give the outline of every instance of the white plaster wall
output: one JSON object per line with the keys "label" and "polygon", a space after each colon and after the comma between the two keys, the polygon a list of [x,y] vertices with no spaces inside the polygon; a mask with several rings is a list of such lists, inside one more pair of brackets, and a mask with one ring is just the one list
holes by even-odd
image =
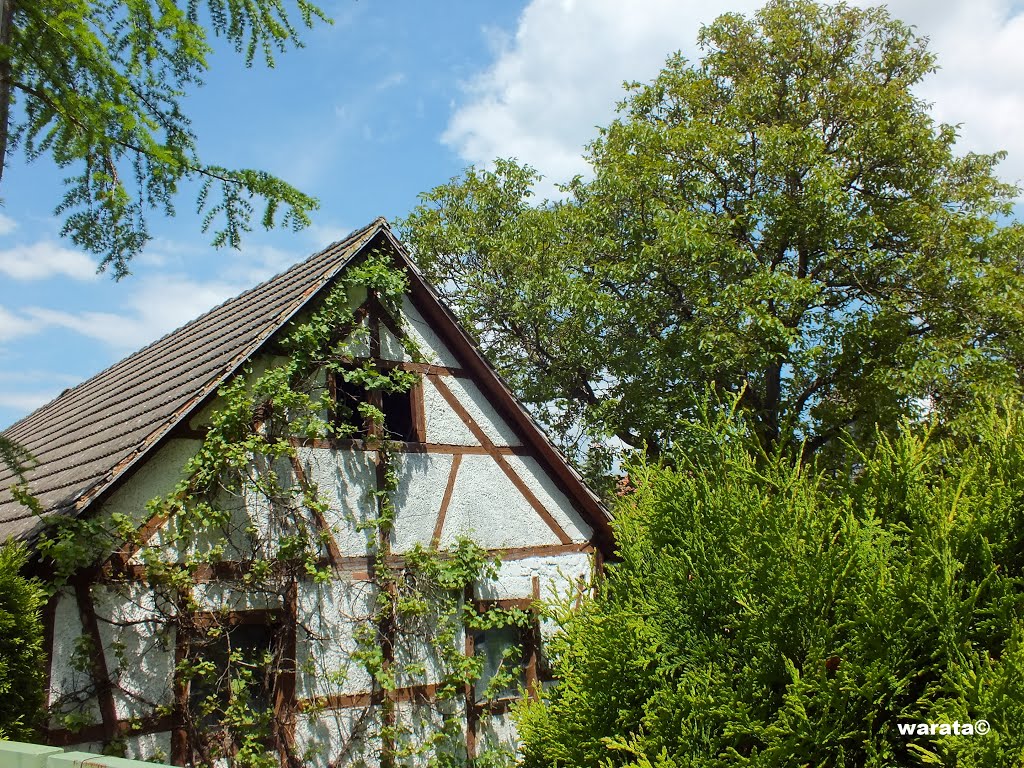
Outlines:
{"label": "white plaster wall", "polygon": [[506,461],[571,539],[580,543],[590,541],[594,530],[588,525],[536,459],[529,456],[507,456]]}
{"label": "white plaster wall", "polygon": [[[296,744],[306,764],[322,766],[330,765],[348,768],[374,768],[379,765],[380,706],[370,706],[300,715],[296,727]],[[396,725],[401,732],[400,742],[424,741],[450,718],[457,718],[461,724],[465,724],[464,709],[461,698],[441,706],[402,702],[395,707]],[[435,750],[431,747],[425,755],[409,755],[398,761],[401,766],[428,766]],[[453,739],[454,754],[460,759],[465,759],[465,725]]]}
{"label": "white plaster wall", "polygon": [[478,756],[484,749],[493,749],[514,754],[520,744],[513,720],[510,714],[483,715],[479,721],[478,740]]}
{"label": "white plaster wall", "polygon": [[[469,428],[447,402],[429,379],[423,378],[423,394],[426,430],[426,443],[468,446],[479,446],[479,442]],[[453,381],[454,377],[446,377],[446,381]]]}
{"label": "white plaster wall", "polygon": [[[441,649],[437,648],[432,638],[436,636],[438,621],[436,615],[411,618],[407,617],[400,620],[395,639],[395,659],[396,677],[399,687],[410,687],[420,685],[441,683],[449,670],[445,666]],[[465,633],[460,626],[456,631],[452,641],[452,648],[460,653],[464,652],[465,644]],[[405,671],[416,667],[422,665],[422,671],[418,674],[411,674]]]}
{"label": "white plaster wall", "polygon": [[[281,534],[291,530],[293,526],[282,527],[271,524],[270,506],[264,498],[250,491],[238,496],[230,496],[224,491],[217,502],[226,519],[223,523],[213,524],[188,532],[176,540],[178,533],[178,520],[171,519],[158,528],[150,540],[133,558],[133,562],[144,563],[148,551],[158,551],[160,559],[166,562],[182,562],[189,558],[233,561],[253,559],[254,548],[260,543],[264,548],[273,546]],[[310,516],[300,508],[294,517],[309,524]],[[258,559],[270,556],[271,550],[256,553]]]}
{"label": "white plaster wall", "polygon": [[[279,556],[279,543],[285,536],[294,536],[304,530],[310,533],[313,541],[319,528],[314,516],[304,505],[302,487],[298,482],[290,459],[282,457],[275,460],[270,467],[282,493],[281,497],[271,500],[265,492],[257,492],[253,487],[246,487],[244,494],[244,511],[233,523],[232,532],[236,536],[229,542],[228,549],[232,559],[250,559],[256,552],[256,559],[271,559]],[[261,456],[253,465],[261,477],[267,477],[267,460]],[[326,545],[321,544],[317,555],[324,558],[327,554]],[[302,466],[308,479],[312,464]],[[244,528],[250,524],[254,533],[247,533]],[[316,486],[322,490],[330,490],[330,486]],[[275,504],[282,505],[275,511]]]}
{"label": "white plaster wall", "polygon": [[[64,705],[59,710],[59,714],[72,713],[85,715],[91,724],[101,722],[101,714],[95,697],[78,691],[91,687],[93,681],[90,672],[76,669],[73,664],[75,647],[84,632],[79,616],[78,603],[73,594],[66,590],[61,592],[55,608],[53,646],[48,703],[52,705],[65,699]],[[53,722],[54,727],[61,728],[63,724],[58,717]]]}
{"label": "white plaster wall", "polygon": [[443,382],[482,431],[495,446],[519,446],[521,442],[513,430],[502,418],[473,381],[467,378],[448,376],[443,378]]}
{"label": "white plaster wall", "polygon": [[401,341],[392,334],[387,328],[382,325],[380,329],[381,339],[381,357],[386,360],[393,361],[408,361],[412,358],[405,349]]}
{"label": "white plaster wall", "polygon": [[357,325],[353,331],[337,348],[338,352],[343,356],[358,357],[368,357],[370,354],[370,347],[369,343],[370,337],[369,323],[367,318],[363,318]]}
{"label": "white plaster wall", "polygon": [[175,634],[173,628],[165,626],[152,590],[139,582],[117,585],[96,585],[92,591],[107,669],[115,683],[113,693],[118,719],[126,719],[151,715],[154,705],[171,705],[173,701],[173,683]]}
{"label": "white plaster wall", "polygon": [[441,548],[451,548],[459,537],[471,538],[482,547],[492,549],[558,544],[559,540],[493,459],[486,455],[465,455],[460,467],[447,512],[440,542]]}
{"label": "white plaster wall", "polygon": [[[408,297],[403,296],[402,303],[402,311],[404,315],[404,329],[408,337],[416,346],[426,362],[449,367],[458,367],[460,363],[425,320],[414,307]],[[403,352],[403,357],[394,359],[409,360],[407,354]]]}
{"label": "white plaster wall", "polygon": [[157,733],[133,736],[126,736],[125,741],[125,755],[127,759],[155,761],[169,764],[171,749],[171,731],[166,731]]}
{"label": "white plaster wall", "polygon": [[[461,696],[456,699],[439,704],[427,704],[408,702],[402,702],[396,706],[396,726],[400,729],[401,739],[413,744],[423,744],[448,721],[454,718],[458,719],[461,724],[465,723],[465,708]],[[400,761],[401,765],[419,768],[438,764],[433,757],[438,748],[432,747],[421,754],[412,755]],[[448,751],[464,759],[465,753],[465,729],[463,724],[460,734],[452,738],[454,749]]]}
{"label": "white plaster wall", "polygon": [[578,580],[582,578],[589,583],[592,570],[592,555],[583,552],[503,560],[499,566],[498,578],[494,581],[477,585],[476,596],[481,599],[517,599],[533,597],[532,579],[538,576],[541,600],[547,601],[575,597],[578,590]]}
{"label": "white plaster wall", "polygon": [[343,766],[347,768],[376,768],[379,764],[379,735],[381,722],[379,707],[370,706],[348,709],[300,714],[297,718],[295,735],[297,750],[307,764],[317,766]]}
{"label": "white plaster wall", "polygon": [[368,529],[358,530],[358,526],[377,516],[375,499],[370,495],[375,487],[376,467],[372,458],[374,454],[368,452],[302,448],[298,453],[308,479],[317,485],[323,498],[327,500],[330,508],[325,517],[328,526],[333,532],[342,556],[362,556],[372,549],[372,531]]}
{"label": "white plaster wall", "polygon": [[119,513],[126,515],[141,525],[151,516],[146,507],[147,503],[155,498],[169,494],[183,477],[183,468],[186,462],[201,446],[201,441],[192,439],[173,438],[160,448],[138,468],[122,486],[115,491],[103,505],[103,514]]}
{"label": "white plaster wall", "polygon": [[[252,557],[252,538],[245,530],[251,526],[262,535],[264,541],[273,541],[276,537],[270,531],[269,505],[264,497],[248,490],[238,495],[230,495],[225,491],[220,494],[217,503],[227,516],[226,523],[190,533],[185,540],[174,541],[176,520],[170,520],[157,529],[147,545],[133,557],[133,563],[143,563],[147,550],[156,550],[163,561],[175,562],[216,551],[220,559],[233,560]],[[149,500],[169,493],[181,477],[184,464],[202,445],[198,440],[173,441],[188,445],[173,454],[156,456],[141,469],[139,474],[146,472],[166,482],[173,477],[166,489],[151,483],[136,492],[135,498]],[[282,486],[287,488],[293,485],[292,471],[288,459],[278,459],[272,466]],[[259,457],[252,465],[263,470],[267,465],[265,457]],[[111,508],[104,504],[104,512]]]}
{"label": "white plaster wall", "polygon": [[392,551],[398,553],[407,551],[417,544],[429,547],[454,458],[452,454],[401,453],[396,455],[396,465],[399,481],[394,497],[396,516],[392,539]]}
{"label": "white plaster wall", "polygon": [[296,635],[296,652],[299,671],[296,678],[296,694],[299,699],[311,699],[323,696],[358,693],[371,690],[372,679],[361,663],[352,659],[352,653],[358,648],[353,634],[358,626],[366,626],[373,613],[376,588],[369,582],[336,580],[324,584],[302,583],[299,590],[298,617],[299,626]]}
{"label": "white plaster wall", "polygon": [[212,581],[198,583],[193,586],[192,596],[199,611],[210,612],[272,610],[281,608],[279,598],[261,591],[247,590],[241,582]]}
{"label": "white plaster wall", "polygon": [[[318,529],[314,516],[301,504],[302,494],[289,459],[280,457],[269,464],[264,456],[253,461],[253,473],[265,473],[268,467],[273,470],[284,496],[277,501],[289,504],[292,510],[290,515],[271,514],[272,504],[265,494],[248,486],[235,496],[223,491],[216,502],[226,516],[226,522],[192,532],[178,542],[174,541],[176,521],[171,519],[157,530],[146,547],[133,557],[133,563],[143,563],[146,550],[157,550],[163,560],[175,562],[216,553],[216,560],[252,560],[254,552],[258,560],[276,556],[276,544],[284,536],[295,534],[300,525],[313,532]],[[319,556],[326,556],[326,547],[321,544]],[[318,486],[330,490],[336,483],[332,483]],[[307,462],[305,468],[308,477],[311,465]]]}
{"label": "white plaster wall", "polygon": [[[223,399],[219,395],[215,395],[209,403],[190,417],[187,423],[190,428],[199,429],[209,426],[212,415],[224,405]],[[262,355],[251,360],[248,373],[244,373],[247,381],[250,385],[257,379],[269,368],[273,365],[282,363],[287,359],[283,356]]]}

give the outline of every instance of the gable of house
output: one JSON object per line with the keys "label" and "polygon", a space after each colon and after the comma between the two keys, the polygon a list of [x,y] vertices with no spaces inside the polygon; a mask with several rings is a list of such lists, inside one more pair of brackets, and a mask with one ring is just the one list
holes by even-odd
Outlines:
{"label": "gable of house", "polygon": [[[396,669],[423,666],[423,673],[396,680],[394,690],[383,690],[357,659],[359,627],[371,622],[381,587],[374,577],[375,558],[382,557],[397,573],[415,550],[446,551],[466,538],[502,558],[496,577],[473,584],[461,600],[483,611],[488,605],[531,610],[541,595],[576,596],[591,574],[592,554],[611,551],[607,514],[515,400],[380,222],[215,310],[71,391],[7,431],[42,459],[32,482],[49,515],[124,516],[137,524],[137,536],[57,595],[46,608],[51,720],[50,742],[99,750],[116,742],[132,757],[188,764],[198,755],[184,717],[195,688],[182,677],[181,665],[206,622],[257,651],[275,632],[285,639],[288,683],[276,682],[273,707],[281,755],[309,755],[310,764],[373,762],[389,726],[421,727],[424,742],[452,716],[459,718],[465,754],[474,755],[486,743],[510,743],[514,736],[504,710],[473,688],[454,703],[439,705],[436,649],[415,639],[384,638]],[[219,400],[217,388],[248,366],[259,372],[274,364],[288,320],[306,317],[348,266],[373,249],[387,250],[410,277],[397,317],[364,293],[349,297],[361,331],[349,349],[354,359],[365,355],[382,369],[396,367],[418,374],[417,384],[390,406],[396,440],[390,446],[395,520],[384,543],[365,524],[381,481],[381,447],[371,439],[293,439],[294,456],[276,469],[288,485],[307,481],[320,490],[326,505],[317,514],[298,505],[295,512],[320,535],[318,547],[330,579],[296,579],[291,593],[271,600],[246,588],[245,574],[255,565],[243,542],[229,542],[222,560],[193,572],[188,617],[167,609],[146,570],[156,552],[175,560],[169,521],[146,503],[173,490],[189,457],[199,449]],[[462,633],[454,640],[461,651],[495,668],[509,642],[523,643],[522,682],[541,684],[540,635],[549,629],[536,619],[528,627]],[[40,522],[7,504],[0,507],[0,531],[25,538],[39,532]],[[260,518],[258,499],[240,501],[241,531]],[[206,636],[203,654],[225,659],[229,650]],[[87,402],[105,391],[111,411],[91,409]],[[189,385],[179,369],[191,363],[198,372]],[[343,382],[326,378],[323,386],[345,389]],[[171,380],[139,380],[146,374]],[[414,362],[407,346],[420,350]]]}

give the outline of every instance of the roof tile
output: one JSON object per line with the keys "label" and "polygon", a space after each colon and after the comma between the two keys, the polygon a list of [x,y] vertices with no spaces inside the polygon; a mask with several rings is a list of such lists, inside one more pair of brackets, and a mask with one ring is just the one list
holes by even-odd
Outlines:
{"label": "roof tile", "polygon": [[[2,432],[25,447],[37,460],[28,474],[29,487],[48,515],[78,511],[131,465],[133,461],[183,419],[199,401],[212,392],[327,281],[333,278],[379,231],[388,225],[380,219],[247,292],[223,303],[61,395]],[[9,488],[16,480],[11,470],[0,465],[0,542],[8,538],[29,538],[41,528],[43,522],[12,498]]]}

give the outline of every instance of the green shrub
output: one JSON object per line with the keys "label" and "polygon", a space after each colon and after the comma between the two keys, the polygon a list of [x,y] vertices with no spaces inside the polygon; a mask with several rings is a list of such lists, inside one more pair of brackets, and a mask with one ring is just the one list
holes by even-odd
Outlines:
{"label": "green shrub", "polygon": [[[672,470],[639,464],[629,470],[637,490],[619,505],[616,524],[620,555],[595,598],[576,613],[564,612],[564,630],[551,645],[554,668],[561,681],[546,700],[518,710],[525,766],[814,766],[1021,766],[1024,748],[1024,431],[1014,417],[992,417],[972,440],[939,439],[907,430],[854,457],[843,471],[820,472],[760,453],[742,426],[731,420],[704,427]],[[901,735],[899,723],[974,723],[982,718],[992,725],[988,735]]]}
{"label": "green shrub", "polygon": [[24,547],[9,543],[0,547],[0,738],[16,740],[32,740],[44,705],[42,629],[40,619],[40,610],[45,598],[37,584],[20,575],[26,556]]}

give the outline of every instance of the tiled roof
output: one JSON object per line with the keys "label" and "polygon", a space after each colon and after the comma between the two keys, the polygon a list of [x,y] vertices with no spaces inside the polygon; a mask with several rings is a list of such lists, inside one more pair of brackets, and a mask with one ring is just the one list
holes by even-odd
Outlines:
{"label": "tiled roof", "polygon": [[[389,229],[385,220],[379,220],[262,284],[226,302],[61,395],[4,431],[4,435],[24,446],[38,461],[28,475],[30,488],[48,515],[77,513],[126,471],[232,374],[250,356],[378,234]],[[43,526],[40,519],[12,498],[8,488],[16,481],[9,469],[0,465],[0,540],[29,538]]]}

